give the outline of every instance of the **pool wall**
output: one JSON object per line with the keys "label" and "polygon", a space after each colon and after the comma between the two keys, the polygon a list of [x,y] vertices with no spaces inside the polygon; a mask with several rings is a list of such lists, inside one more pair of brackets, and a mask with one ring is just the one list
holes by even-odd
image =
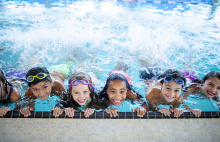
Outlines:
{"label": "pool wall", "polygon": [[[136,115],[136,113],[130,112],[119,112],[117,117],[110,117],[110,115],[104,111],[100,111],[102,112],[96,112],[88,118],[85,117],[83,112],[78,112],[74,113],[74,117],[72,118],[67,117],[64,112],[58,117],[56,118],[60,118],[79,119],[171,119],[169,118],[177,119],[172,113],[170,116],[165,116],[161,113],[157,112],[148,112],[142,117],[141,118]],[[40,111],[33,111],[29,117],[25,117],[18,111],[10,111],[3,117],[6,118],[55,118],[52,112]],[[220,118],[220,112],[202,112],[200,117],[198,118]],[[191,118],[197,118],[199,117],[195,117],[191,112],[184,112],[178,119]]]}

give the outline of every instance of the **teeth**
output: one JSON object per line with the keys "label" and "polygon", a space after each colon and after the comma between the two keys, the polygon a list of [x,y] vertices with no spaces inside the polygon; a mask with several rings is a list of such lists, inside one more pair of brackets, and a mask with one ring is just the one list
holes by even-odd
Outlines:
{"label": "teeth", "polygon": [[119,103],[120,101],[121,100],[117,101],[114,100],[114,102]]}

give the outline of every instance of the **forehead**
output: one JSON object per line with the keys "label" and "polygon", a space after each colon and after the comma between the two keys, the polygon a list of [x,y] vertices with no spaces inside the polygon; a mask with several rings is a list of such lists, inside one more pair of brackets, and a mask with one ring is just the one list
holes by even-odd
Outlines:
{"label": "forehead", "polygon": [[31,88],[39,88],[46,85],[50,85],[52,84],[48,81],[40,81],[42,82],[38,82],[37,84],[31,86]]}
{"label": "forehead", "polygon": [[123,81],[119,80],[112,80],[114,81],[110,81],[109,84],[108,88],[110,89],[113,88],[127,88],[126,85],[127,84]]}
{"label": "forehead", "polygon": [[163,86],[168,86],[172,88],[180,88],[181,90],[182,86],[178,84],[174,81],[170,81],[172,82],[164,82]]}
{"label": "forehead", "polygon": [[88,85],[84,85],[81,83],[80,83],[76,86],[72,86],[72,91],[77,91],[89,89]]}
{"label": "forehead", "polygon": [[209,79],[208,78],[207,82],[213,82],[211,83],[218,85],[216,86],[220,86],[220,79],[216,77],[213,77]]}

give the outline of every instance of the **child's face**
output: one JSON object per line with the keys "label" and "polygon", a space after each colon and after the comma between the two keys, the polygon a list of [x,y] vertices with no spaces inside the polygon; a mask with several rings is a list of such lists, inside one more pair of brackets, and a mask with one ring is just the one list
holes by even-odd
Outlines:
{"label": "child's face", "polygon": [[124,81],[118,80],[113,80],[115,81],[110,81],[109,84],[107,91],[108,97],[112,104],[116,106],[120,106],[121,104],[126,98],[127,89],[126,84]]}
{"label": "child's face", "polygon": [[202,80],[201,86],[203,86],[202,89],[206,95],[207,97],[212,98],[219,95],[220,93],[220,81],[217,77],[213,77],[209,79],[204,82]]}
{"label": "child's face", "polygon": [[51,93],[53,84],[51,81],[51,83],[48,81],[43,81],[41,82],[40,82],[36,84],[31,86],[30,88],[32,92],[34,95],[35,96],[42,100],[46,100]]}
{"label": "child's face", "polygon": [[178,84],[174,81],[170,81],[172,82],[165,82],[162,84],[161,85],[161,89],[162,87],[161,93],[164,98],[167,102],[172,102],[180,96],[180,91],[181,93],[182,86]]}
{"label": "child's face", "polygon": [[83,105],[86,103],[90,96],[90,92],[91,93],[89,89],[88,85],[84,85],[80,82],[77,86],[72,86],[72,89],[71,94],[73,98],[78,104],[82,106]]}

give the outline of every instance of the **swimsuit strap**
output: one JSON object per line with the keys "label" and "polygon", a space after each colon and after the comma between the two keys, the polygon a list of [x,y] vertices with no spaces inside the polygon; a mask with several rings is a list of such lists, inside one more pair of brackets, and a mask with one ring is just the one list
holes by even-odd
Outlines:
{"label": "swimsuit strap", "polygon": [[10,88],[9,97],[9,99],[12,92],[14,87],[13,86]]}

